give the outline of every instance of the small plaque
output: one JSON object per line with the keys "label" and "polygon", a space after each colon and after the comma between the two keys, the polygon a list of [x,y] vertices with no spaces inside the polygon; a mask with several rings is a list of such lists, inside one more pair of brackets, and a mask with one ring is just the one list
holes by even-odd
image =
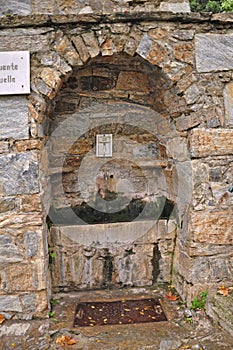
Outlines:
{"label": "small plaque", "polygon": [[10,51],[8,52],[0,52],[0,95],[26,94],[30,94],[30,55],[29,51]]}
{"label": "small plaque", "polygon": [[98,134],[96,137],[96,156],[99,157],[112,157],[112,134]]}

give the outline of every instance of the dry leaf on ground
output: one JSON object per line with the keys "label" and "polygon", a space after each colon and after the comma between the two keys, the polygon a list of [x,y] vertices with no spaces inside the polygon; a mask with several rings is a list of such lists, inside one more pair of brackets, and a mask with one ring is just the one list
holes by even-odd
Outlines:
{"label": "dry leaf on ground", "polygon": [[71,345],[73,345],[77,343],[78,342],[70,337],[72,336],[66,336],[68,335],[64,336],[63,336],[59,338],[57,338],[56,343],[62,346]]}
{"label": "dry leaf on ground", "polygon": [[221,286],[217,293],[223,295],[224,296],[228,296],[229,292],[229,288],[224,287],[226,286]]}
{"label": "dry leaf on ground", "polygon": [[180,298],[176,295],[172,294],[171,290],[169,293],[165,295],[166,298],[171,301],[175,301],[179,299]]}
{"label": "dry leaf on ground", "polygon": [[1,314],[0,315],[0,324],[1,324],[5,321],[5,317]]}

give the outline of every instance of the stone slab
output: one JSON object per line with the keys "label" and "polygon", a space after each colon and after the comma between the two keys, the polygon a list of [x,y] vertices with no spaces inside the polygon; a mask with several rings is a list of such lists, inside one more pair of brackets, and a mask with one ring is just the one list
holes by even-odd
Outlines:
{"label": "stone slab", "polygon": [[61,232],[61,235],[65,237],[69,240],[85,246],[88,246],[94,243],[102,244],[123,243],[132,243],[136,241],[141,241],[141,239],[144,243],[147,239],[147,242],[155,241],[159,238],[159,234],[156,229],[156,222],[152,221],[132,221],[134,222],[114,223],[107,224],[89,225],[84,225],[62,226],[58,229],[54,226],[52,230],[57,230]]}
{"label": "stone slab", "polygon": [[13,242],[9,236],[5,235],[0,235],[0,263],[14,263],[19,262],[23,260],[23,256],[16,245]]}
{"label": "stone slab", "polygon": [[201,128],[193,130],[190,139],[190,149],[192,157],[204,157],[216,155],[220,156],[223,155],[231,155],[233,152],[233,129],[207,129]]}
{"label": "stone slab", "polygon": [[9,35],[5,36],[0,36],[0,50],[3,51],[18,51],[22,50],[22,41],[23,43],[23,49],[32,52],[46,51],[49,50],[49,40],[47,36],[39,35],[17,35],[17,31],[14,36]]}
{"label": "stone slab", "polygon": [[26,97],[22,96],[21,97],[17,96],[10,97],[8,96],[0,96],[0,106],[1,104],[0,112],[0,139],[12,138],[13,139],[28,139],[29,137],[28,114],[27,101]]}
{"label": "stone slab", "polygon": [[0,15],[3,14],[7,15],[11,14],[28,15],[30,14],[30,0],[10,0],[6,1],[2,1],[0,5]]}
{"label": "stone slab", "polygon": [[224,284],[231,279],[231,260],[232,258],[227,255],[217,256],[204,256],[192,257],[188,256],[185,252],[181,252],[176,262],[175,267],[178,262],[179,269],[179,273],[184,276],[185,280],[189,283],[195,285],[202,284],[208,286],[220,283]]}
{"label": "stone slab", "polygon": [[37,162],[36,155],[31,152],[26,153],[4,155],[0,156],[0,192],[4,193],[8,195],[17,194],[31,194],[39,192],[38,177],[38,166]]}
{"label": "stone slab", "polygon": [[208,212],[204,211],[196,212],[192,213],[191,218],[191,224],[194,232],[193,234],[193,238],[195,242],[204,243],[204,242],[209,243],[223,245],[233,244],[233,238],[232,231],[233,223],[232,210],[222,210],[220,211]]}
{"label": "stone slab", "polygon": [[[6,295],[8,296],[0,296],[0,313],[1,311],[10,312],[22,312],[22,309],[20,301],[18,296],[12,296]],[[2,331],[2,326],[1,329]]]}
{"label": "stone slab", "polygon": [[196,65],[198,72],[226,71],[233,69],[233,62],[232,58],[233,54],[233,34],[199,34],[195,36],[195,43]]}
{"label": "stone slab", "polygon": [[233,124],[233,82],[227,83],[224,89],[224,96],[225,112],[225,116],[226,124],[230,126],[232,126]]}

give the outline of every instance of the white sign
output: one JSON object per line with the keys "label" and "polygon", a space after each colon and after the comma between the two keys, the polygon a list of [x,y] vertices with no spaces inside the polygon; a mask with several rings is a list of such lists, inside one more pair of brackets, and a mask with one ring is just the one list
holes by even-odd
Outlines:
{"label": "white sign", "polygon": [[96,135],[96,156],[99,157],[112,157],[112,134],[100,134]]}
{"label": "white sign", "polygon": [[8,52],[0,52],[0,95],[25,94],[30,94],[30,55],[29,51],[10,51]]}

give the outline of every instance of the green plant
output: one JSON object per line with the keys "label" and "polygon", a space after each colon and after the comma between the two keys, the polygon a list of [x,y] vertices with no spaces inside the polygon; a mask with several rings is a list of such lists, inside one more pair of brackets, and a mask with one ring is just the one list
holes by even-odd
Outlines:
{"label": "green plant", "polygon": [[208,291],[203,291],[198,294],[198,296],[194,297],[194,298],[191,302],[190,310],[191,309],[200,309],[204,310],[205,308],[206,301],[207,297]]}
{"label": "green plant", "polygon": [[206,11],[209,12],[214,12],[214,13],[222,11],[221,10],[221,5],[216,1],[209,1],[206,6]]}
{"label": "green plant", "polygon": [[224,11],[227,12],[233,12],[233,1],[231,0],[190,0],[190,5],[191,11],[196,12],[211,12],[215,13]]}
{"label": "green plant", "polygon": [[55,311],[50,311],[49,314],[49,318],[51,318],[55,315]]}
{"label": "green plant", "polygon": [[56,256],[56,255],[53,250],[53,248],[49,247],[48,249],[49,255],[51,258],[55,258]]}
{"label": "green plant", "polygon": [[224,0],[221,4],[223,10],[228,12],[232,12],[233,10],[233,1],[231,0]]}
{"label": "green plant", "polygon": [[53,319],[52,320],[52,321],[56,322],[60,322],[59,321],[58,319],[53,317],[55,315],[55,311],[50,311],[49,314],[49,318]]}

